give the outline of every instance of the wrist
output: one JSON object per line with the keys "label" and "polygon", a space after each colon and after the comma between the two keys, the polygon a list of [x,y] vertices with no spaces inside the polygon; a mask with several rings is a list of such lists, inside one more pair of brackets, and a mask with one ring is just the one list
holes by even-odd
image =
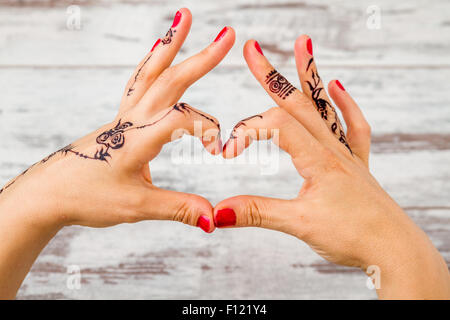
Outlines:
{"label": "wrist", "polygon": [[[373,252],[364,262],[363,269],[379,287],[377,287],[377,293],[380,298],[387,299],[429,299],[450,298],[450,277],[446,263],[424,232],[400,209],[401,216],[394,214],[392,218],[396,223],[392,224],[400,228],[393,228],[384,234],[378,242],[374,241]],[[399,217],[405,220],[400,223],[396,221]]]}
{"label": "wrist", "polygon": [[56,232],[64,226],[64,214],[59,208],[56,200],[54,196],[43,190],[29,185],[27,181],[19,181],[3,192],[0,196],[0,219],[14,220],[40,230],[52,231]]}

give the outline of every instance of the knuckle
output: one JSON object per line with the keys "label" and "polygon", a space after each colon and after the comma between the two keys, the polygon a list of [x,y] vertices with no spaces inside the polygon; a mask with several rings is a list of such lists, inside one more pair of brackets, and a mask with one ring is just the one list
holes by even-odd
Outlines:
{"label": "knuckle", "polygon": [[370,126],[367,122],[363,122],[355,126],[351,129],[355,132],[361,135],[363,135],[370,136],[372,130]]}
{"label": "knuckle", "polygon": [[280,129],[284,127],[286,127],[286,125],[290,123],[291,118],[289,114],[283,109],[279,107],[272,107],[272,108],[268,110],[271,123],[271,126],[275,129]]}
{"label": "knuckle", "polygon": [[256,201],[253,199],[248,199],[244,208],[244,215],[246,219],[246,224],[250,226],[260,227],[262,224],[263,220],[262,218],[260,204]]}
{"label": "knuckle", "polygon": [[191,202],[192,196],[188,196],[176,209],[172,218],[173,221],[175,221],[190,225],[195,225],[196,217],[196,215],[192,208]]}
{"label": "knuckle", "polygon": [[180,71],[178,66],[174,66],[166,69],[162,72],[158,79],[158,80],[163,82],[169,86],[178,88],[179,87],[183,84],[185,83],[185,78],[184,73]]}
{"label": "knuckle", "polygon": [[322,165],[323,171],[327,172],[344,171],[345,171],[342,162],[338,156],[332,151],[328,149],[324,149],[322,153]]}

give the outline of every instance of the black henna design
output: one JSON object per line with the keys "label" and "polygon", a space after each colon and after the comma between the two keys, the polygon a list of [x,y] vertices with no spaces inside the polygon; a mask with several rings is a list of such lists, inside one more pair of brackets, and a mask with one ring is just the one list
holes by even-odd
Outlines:
{"label": "black henna design", "polygon": [[270,91],[276,94],[283,99],[287,97],[296,89],[287,79],[274,69],[273,70],[269,72],[266,76],[266,78],[265,83],[268,84],[269,88]]}
{"label": "black henna design", "polygon": [[[311,97],[315,104],[318,111],[323,119],[327,121],[329,120],[332,121],[331,128],[333,134],[338,135],[338,140],[342,143],[347,147],[351,154],[353,153],[348,143],[336,110],[326,99],[320,98],[320,95],[323,89],[321,79],[316,70],[311,69],[312,81],[305,81],[308,85],[311,92]],[[328,108],[334,113],[334,120],[329,119]],[[308,63],[306,70],[308,71],[314,60],[311,58]]]}
{"label": "black henna design", "polygon": [[32,165],[0,190],[0,194],[16,182],[16,180],[22,176],[37,164],[40,163],[45,163],[58,154],[66,155],[71,153],[81,158],[102,161],[109,163],[107,158],[111,158],[110,149],[114,150],[122,148],[125,143],[125,132],[132,130],[142,129],[153,125],[159,122],[169,115],[171,112],[176,111],[184,114],[192,112],[214,123],[219,129],[217,138],[220,136],[220,124],[214,119],[194,109],[185,103],[177,103],[165,114],[160,118],[154,122],[134,127],[132,122],[124,122],[120,119],[114,128],[104,131],[95,139],[100,148],[91,156],[74,150],[75,146],[70,144],[50,154],[39,162]]}
{"label": "black henna design", "polygon": [[175,32],[176,34],[176,30],[171,28],[167,31],[167,32],[164,38],[161,39],[161,41],[163,44],[167,44],[171,43],[172,39],[174,35]]}
{"label": "black henna design", "polygon": [[236,130],[240,127],[242,126],[246,126],[245,120],[246,121],[250,120],[254,118],[258,118],[263,119],[263,116],[261,115],[255,115],[248,117],[244,119],[243,119],[236,124],[233,129],[230,135],[229,140],[235,139],[237,138],[236,134]]}
{"label": "black henna design", "polygon": [[152,52],[147,58],[142,65],[138,70],[135,75],[134,80],[132,84],[128,90],[127,95],[128,96],[130,96],[135,89],[134,86],[136,83],[141,72],[141,71],[144,67],[147,62],[148,62],[152,55]]}
{"label": "black henna design", "polygon": [[[135,85],[142,70],[146,64],[150,59],[152,57],[153,53],[150,53],[150,54],[136,73],[134,80],[127,92],[127,96],[130,96],[133,92],[135,90],[134,85]],[[161,43],[164,45],[170,44],[176,30],[170,28],[166,34],[164,38],[161,39]]]}

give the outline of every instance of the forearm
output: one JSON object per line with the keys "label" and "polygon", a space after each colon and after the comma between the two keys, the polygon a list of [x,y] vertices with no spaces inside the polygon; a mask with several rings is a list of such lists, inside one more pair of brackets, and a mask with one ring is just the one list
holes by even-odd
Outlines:
{"label": "forearm", "polygon": [[446,262],[427,236],[418,226],[412,225],[411,229],[400,234],[396,240],[391,240],[389,246],[384,249],[384,258],[380,260],[379,266],[380,270],[380,286],[377,290],[378,297],[381,299],[450,299],[450,275]]}
{"label": "forearm", "polygon": [[10,192],[0,195],[0,299],[14,299],[17,292],[34,262],[42,250],[58,231],[60,228],[50,222],[47,218],[47,213],[34,202],[30,198],[26,199],[16,199]]}

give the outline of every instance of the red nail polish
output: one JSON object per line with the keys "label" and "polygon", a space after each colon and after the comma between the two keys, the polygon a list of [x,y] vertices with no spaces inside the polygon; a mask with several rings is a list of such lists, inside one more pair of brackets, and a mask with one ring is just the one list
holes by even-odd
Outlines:
{"label": "red nail polish", "polygon": [[336,80],[336,83],[339,88],[344,91],[346,91],[342,84],[338,81],[340,80]]}
{"label": "red nail polish", "polygon": [[197,223],[197,227],[201,228],[201,229],[207,233],[209,233],[210,225],[210,219],[207,217],[203,215],[201,216],[200,216]]}
{"label": "red nail polish", "polygon": [[255,44],[254,44],[257,51],[262,55],[264,55],[262,50],[258,42],[256,41],[255,40]]}
{"label": "red nail polish", "polygon": [[180,11],[177,11],[174,18],[173,23],[171,27],[172,28],[176,27],[179,23],[181,19],[182,15]]}
{"label": "red nail polish", "polygon": [[223,227],[232,226],[236,224],[236,215],[233,209],[227,208],[219,210],[218,210],[216,215],[215,218],[215,223],[218,228]]}
{"label": "red nail polish", "polygon": [[308,39],[307,42],[307,50],[310,55],[313,55],[313,50],[312,43],[311,39]]}
{"label": "red nail polish", "polygon": [[222,37],[223,39],[223,36],[226,34],[228,27],[224,27],[217,36],[214,41],[215,42],[219,41]]}
{"label": "red nail polish", "polygon": [[157,47],[161,40],[162,39],[158,39],[154,44],[152,47],[151,52],[153,52],[153,50]]}

